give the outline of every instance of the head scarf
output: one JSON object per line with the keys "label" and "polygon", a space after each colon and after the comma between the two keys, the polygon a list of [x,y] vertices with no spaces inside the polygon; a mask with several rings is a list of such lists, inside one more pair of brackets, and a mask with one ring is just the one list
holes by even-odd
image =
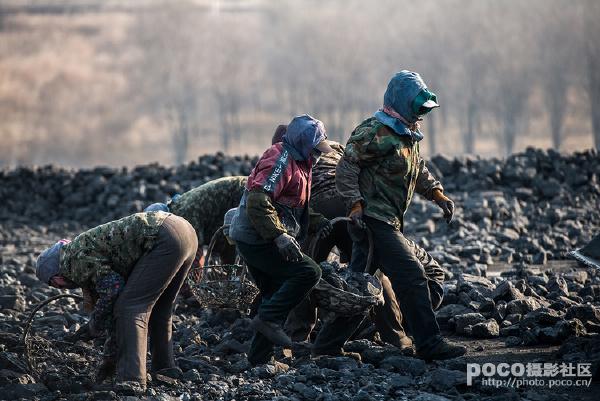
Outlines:
{"label": "head scarf", "polygon": [[40,281],[49,284],[51,278],[58,274],[60,266],[60,250],[64,245],[69,243],[71,241],[64,239],[62,239],[41,253],[37,259],[36,264],[36,275]]}
{"label": "head scarf", "polygon": [[144,212],[154,212],[158,211],[169,212],[170,210],[166,203],[153,203],[144,209]]}
{"label": "head scarf", "polygon": [[311,155],[311,151],[320,143],[326,139],[326,133],[324,124],[320,121],[307,114],[295,117],[289,124],[286,132],[283,137],[283,143],[293,156],[295,160],[309,160]]}
{"label": "head scarf", "polygon": [[[418,73],[404,70],[395,75],[390,81],[384,96],[383,108],[376,112],[374,116],[379,121],[389,127],[397,134],[410,136],[413,140],[418,141],[423,140],[423,135],[420,131],[418,122],[420,119],[419,112],[424,103],[430,100],[435,100],[435,95],[427,90],[427,87]],[[416,107],[414,102],[422,97],[427,98]]]}

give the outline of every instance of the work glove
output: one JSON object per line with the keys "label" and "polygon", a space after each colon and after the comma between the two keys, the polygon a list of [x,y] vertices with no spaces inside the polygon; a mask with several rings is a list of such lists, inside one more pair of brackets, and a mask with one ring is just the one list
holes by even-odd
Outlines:
{"label": "work glove", "polygon": [[95,380],[96,384],[100,384],[106,379],[111,377],[115,374],[116,370],[116,361],[113,356],[108,356],[110,357],[105,356],[99,364],[96,370],[95,376]]}
{"label": "work glove", "polygon": [[352,207],[348,216],[351,220],[351,223],[357,226],[362,229],[366,229],[366,226],[363,220],[362,221],[363,213],[363,209],[362,205],[360,201],[357,201]]}
{"label": "work glove", "polygon": [[303,257],[300,246],[294,237],[291,236],[286,233],[284,233],[276,237],[274,241],[282,257],[287,261],[300,261]]}
{"label": "work glove", "polygon": [[452,220],[454,211],[454,202],[443,194],[443,192],[439,189],[433,189],[433,199],[442,210],[447,223],[449,224]]}
{"label": "work glove", "polygon": [[318,233],[320,233],[321,238],[325,238],[329,236],[331,233],[333,229],[333,225],[331,223],[329,219],[324,218],[322,222],[319,226],[317,230]]}
{"label": "work glove", "polygon": [[68,335],[65,339],[70,342],[74,343],[78,341],[88,341],[93,339],[99,336],[100,334],[90,326],[90,322],[87,323],[81,326],[75,333],[71,334],[73,335]]}
{"label": "work glove", "polygon": [[81,325],[79,329],[75,333],[71,335],[66,337],[66,340],[74,343],[80,340],[83,341],[88,341],[101,336],[102,334],[102,330],[98,330],[95,325],[95,322],[93,318],[90,318],[86,324]]}

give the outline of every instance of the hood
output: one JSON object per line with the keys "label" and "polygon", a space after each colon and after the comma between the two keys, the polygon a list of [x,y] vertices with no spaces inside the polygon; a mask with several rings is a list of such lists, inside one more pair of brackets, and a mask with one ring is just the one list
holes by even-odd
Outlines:
{"label": "hood", "polygon": [[326,138],[325,128],[322,122],[307,114],[295,117],[288,125],[286,132],[283,137],[283,143],[290,152],[295,160],[300,161],[305,161],[310,159],[311,151],[322,141]]}
{"label": "hood", "polygon": [[410,123],[414,123],[418,121],[418,116],[413,107],[413,102],[417,97],[421,91],[428,88],[419,74],[411,71],[404,70],[397,73],[390,81],[384,96],[384,105],[392,108]]}
{"label": "hood", "polygon": [[36,275],[38,279],[47,284],[49,283],[51,278],[59,273],[60,263],[60,249],[66,244],[70,242],[69,240],[63,239],[53,245],[42,252],[37,259],[36,264]]}
{"label": "hood", "polygon": [[390,81],[384,96],[384,109],[390,109],[401,116],[401,118],[396,118],[382,110],[377,111],[374,116],[379,121],[389,127],[399,135],[403,135],[410,136],[413,140],[418,141],[423,140],[423,135],[419,130],[418,125],[419,117],[417,113],[419,107],[415,107],[415,101],[422,92],[427,92],[427,87],[419,74],[411,71],[404,70],[397,73]]}

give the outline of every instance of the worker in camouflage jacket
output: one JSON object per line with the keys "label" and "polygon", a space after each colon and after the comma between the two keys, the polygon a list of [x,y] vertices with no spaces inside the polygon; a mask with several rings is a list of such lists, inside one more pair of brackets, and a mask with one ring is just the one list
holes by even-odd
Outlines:
{"label": "worker in camouflage jacket", "polygon": [[[180,195],[176,195],[167,203],[155,203],[147,207],[144,211],[161,211],[170,212],[187,220],[196,231],[198,243],[198,251],[190,272],[193,281],[198,281],[200,277],[200,266],[203,260],[203,246],[208,244],[219,229],[223,224],[225,213],[232,208],[237,207],[243,194],[247,180],[246,176],[233,176],[212,180]],[[227,244],[224,237],[218,237],[215,249],[220,256],[223,263],[233,263],[235,259],[235,247]]]}
{"label": "worker in camouflage jacket", "polygon": [[[463,355],[466,348],[452,343],[441,337],[433,309],[431,295],[425,270],[414,248],[403,233],[403,217],[415,192],[438,204],[448,222],[452,219],[454,204],[443,192],[443,186],[431,175],[419,153],[419,142],[424,138],[418,126],[423,116],[438,106],[435,94],[428,90],[422,78],[415,72],[401,71],[392,78],[384,95],[383,108],[357,126],[350,136],[336,171],[336,185],[340,194],[344,199],[353,223],[350,231],[354,240],[353,252],[350,267],[355,270],[364,270],[367,249],[363,228],[371,230],[374,242],[374,262],[391,281],[405,324],[414,338],[417,355],[425,359],[445,359]],[[342,317],[326,326],[324,333],[349,325]]]}
{"label": "worker in camouflage jacket", "polygon": [[256,364],[268,362],[273,353],[273,345],[291,345],[291,340],[283,330],[282,326],[289,312],[303,300],[320,279],[321,269],[312,259],[302,252],[299,244],[309,231],[324,228],[326,232],[332,228],[329,222],[324,216],[311,213],[309,206],[313,165],[322,154],[333,151],[327,142],[323,123],[308,115],[296,116],[290,123],[282,141],[275,144],[265,151],[250,174],[244,194],[230,224],[228,235],[235,243],[260,291],[261,302],[256,315],[252,321],[252,328],[256,331],[248,354],[249,363]]}
{"label": "worker in camouflage jacket", "polygon": [[135,382],[143,389],[146,385],[146,358],[148,334],[150,338],[150,349],[152,356],[152,372],[170,376],[178,376],[182,373],[175,364],[172,340],[172,311],[176,297],[191,265],[197,248],[196,235],[191,225],[183,218],[164,212],[139,213],[95,227],[75,237],[72,241],[62,240],[43,252],[37,259],[36,274],[40,280],[56,288],[83,288],[87,304],[94,305],[89,322],[76,333],[82,337],[95,337],[106,331],[109,337],[105,345],[104,357],[97,374],[97,381],[102,381],[116,372],[117,382]]}
{"label": "worker in camouflage jacket", "polygon": [[[344,200],[336,188],[335,179],[337,166],[344,154],[345,147],[337,142],[329,141],[333,151],[322,156],[313,168],[313,176],[311,190],[311,208],[329,219],[346,216]],[[390,280],[378,270],[377,276],[381,282],[385,302],[375,307],[372,314],[372,319],[382,340],[403,350],[412,351],[412,342],[405,332],[402,322],[402,316]],[[285,325],[285,329],[293,341],[307,341],[317,321],[317,305],[310,295],[299,305],[291,311]],[[325,261],[334,246],[339,249],[341,263],[348,262],[352,251],[352,240],[345,224],[337,223],[329,235],[319,240],[315,249],[314,260],[318,263]],[[409,240],[409,244],[425,269],[433,306],[435,310],[442,304],[444,271],[436,260],[414,242]],[[344,355],[343,346],[348,337],[356,331],[356,327],[349,325],[347,330],[336,330],[329,333],[325,331],[320,335],[313,349],[314,354]],[[279,126],[273,137],[273,143],[277,143],[285,132],[285,126]],[[372,266],[370,271],[374,272],[376,268]]]}

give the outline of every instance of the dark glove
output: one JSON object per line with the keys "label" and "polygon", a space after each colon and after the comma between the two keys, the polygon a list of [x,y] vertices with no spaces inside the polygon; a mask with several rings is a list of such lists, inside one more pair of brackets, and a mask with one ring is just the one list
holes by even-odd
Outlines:
{"label": "dark glove", "polygon": [[454,202],[450,199],[444,195],[442,191],[438,189],[434,189],[433,194],[433,199],[442,210],[444,214],[444,218],[445,218],[448,224],[452,221],[454,210]]}
{"label": "dark glove", "polygon": [[285,233],[284,233],[276,237],[274,241],[281,255],[285,260],[290,261],[300,261],[303,257],[300,246],[295,238]]}
{"label": "dark glove", "polygon": [[84,341],[88,341],[98,337],[102,335],[102,331],[97,329],[93,318],[91,318],[88,322],[80,327],[75,333],[66,337],[66,340],[71,342]]}
{"label": "dark glove", "polygon": [[361,203],[360,201],[355,203],[352,207],[348,216],[349,217],[351,218],[351,223],[357,226],[362,229],[366,228],[366,226],[363,220],[362,221],[363,213],[363,208]]}
{"label": "dark glove", "polygon": [[116,368],[116,360],[112,357],[104,357],[96,369],[95,380],[97,384],[101,384],[105,380],[111,377],[115,374]]}
{"label": "dark glove", "polygon": [[331,233],[333,229],[333,226],[329,220],[325,218],[321,224],[319,226],[317,232],[320,233],[320,238],[324,238],[328,237]]}

